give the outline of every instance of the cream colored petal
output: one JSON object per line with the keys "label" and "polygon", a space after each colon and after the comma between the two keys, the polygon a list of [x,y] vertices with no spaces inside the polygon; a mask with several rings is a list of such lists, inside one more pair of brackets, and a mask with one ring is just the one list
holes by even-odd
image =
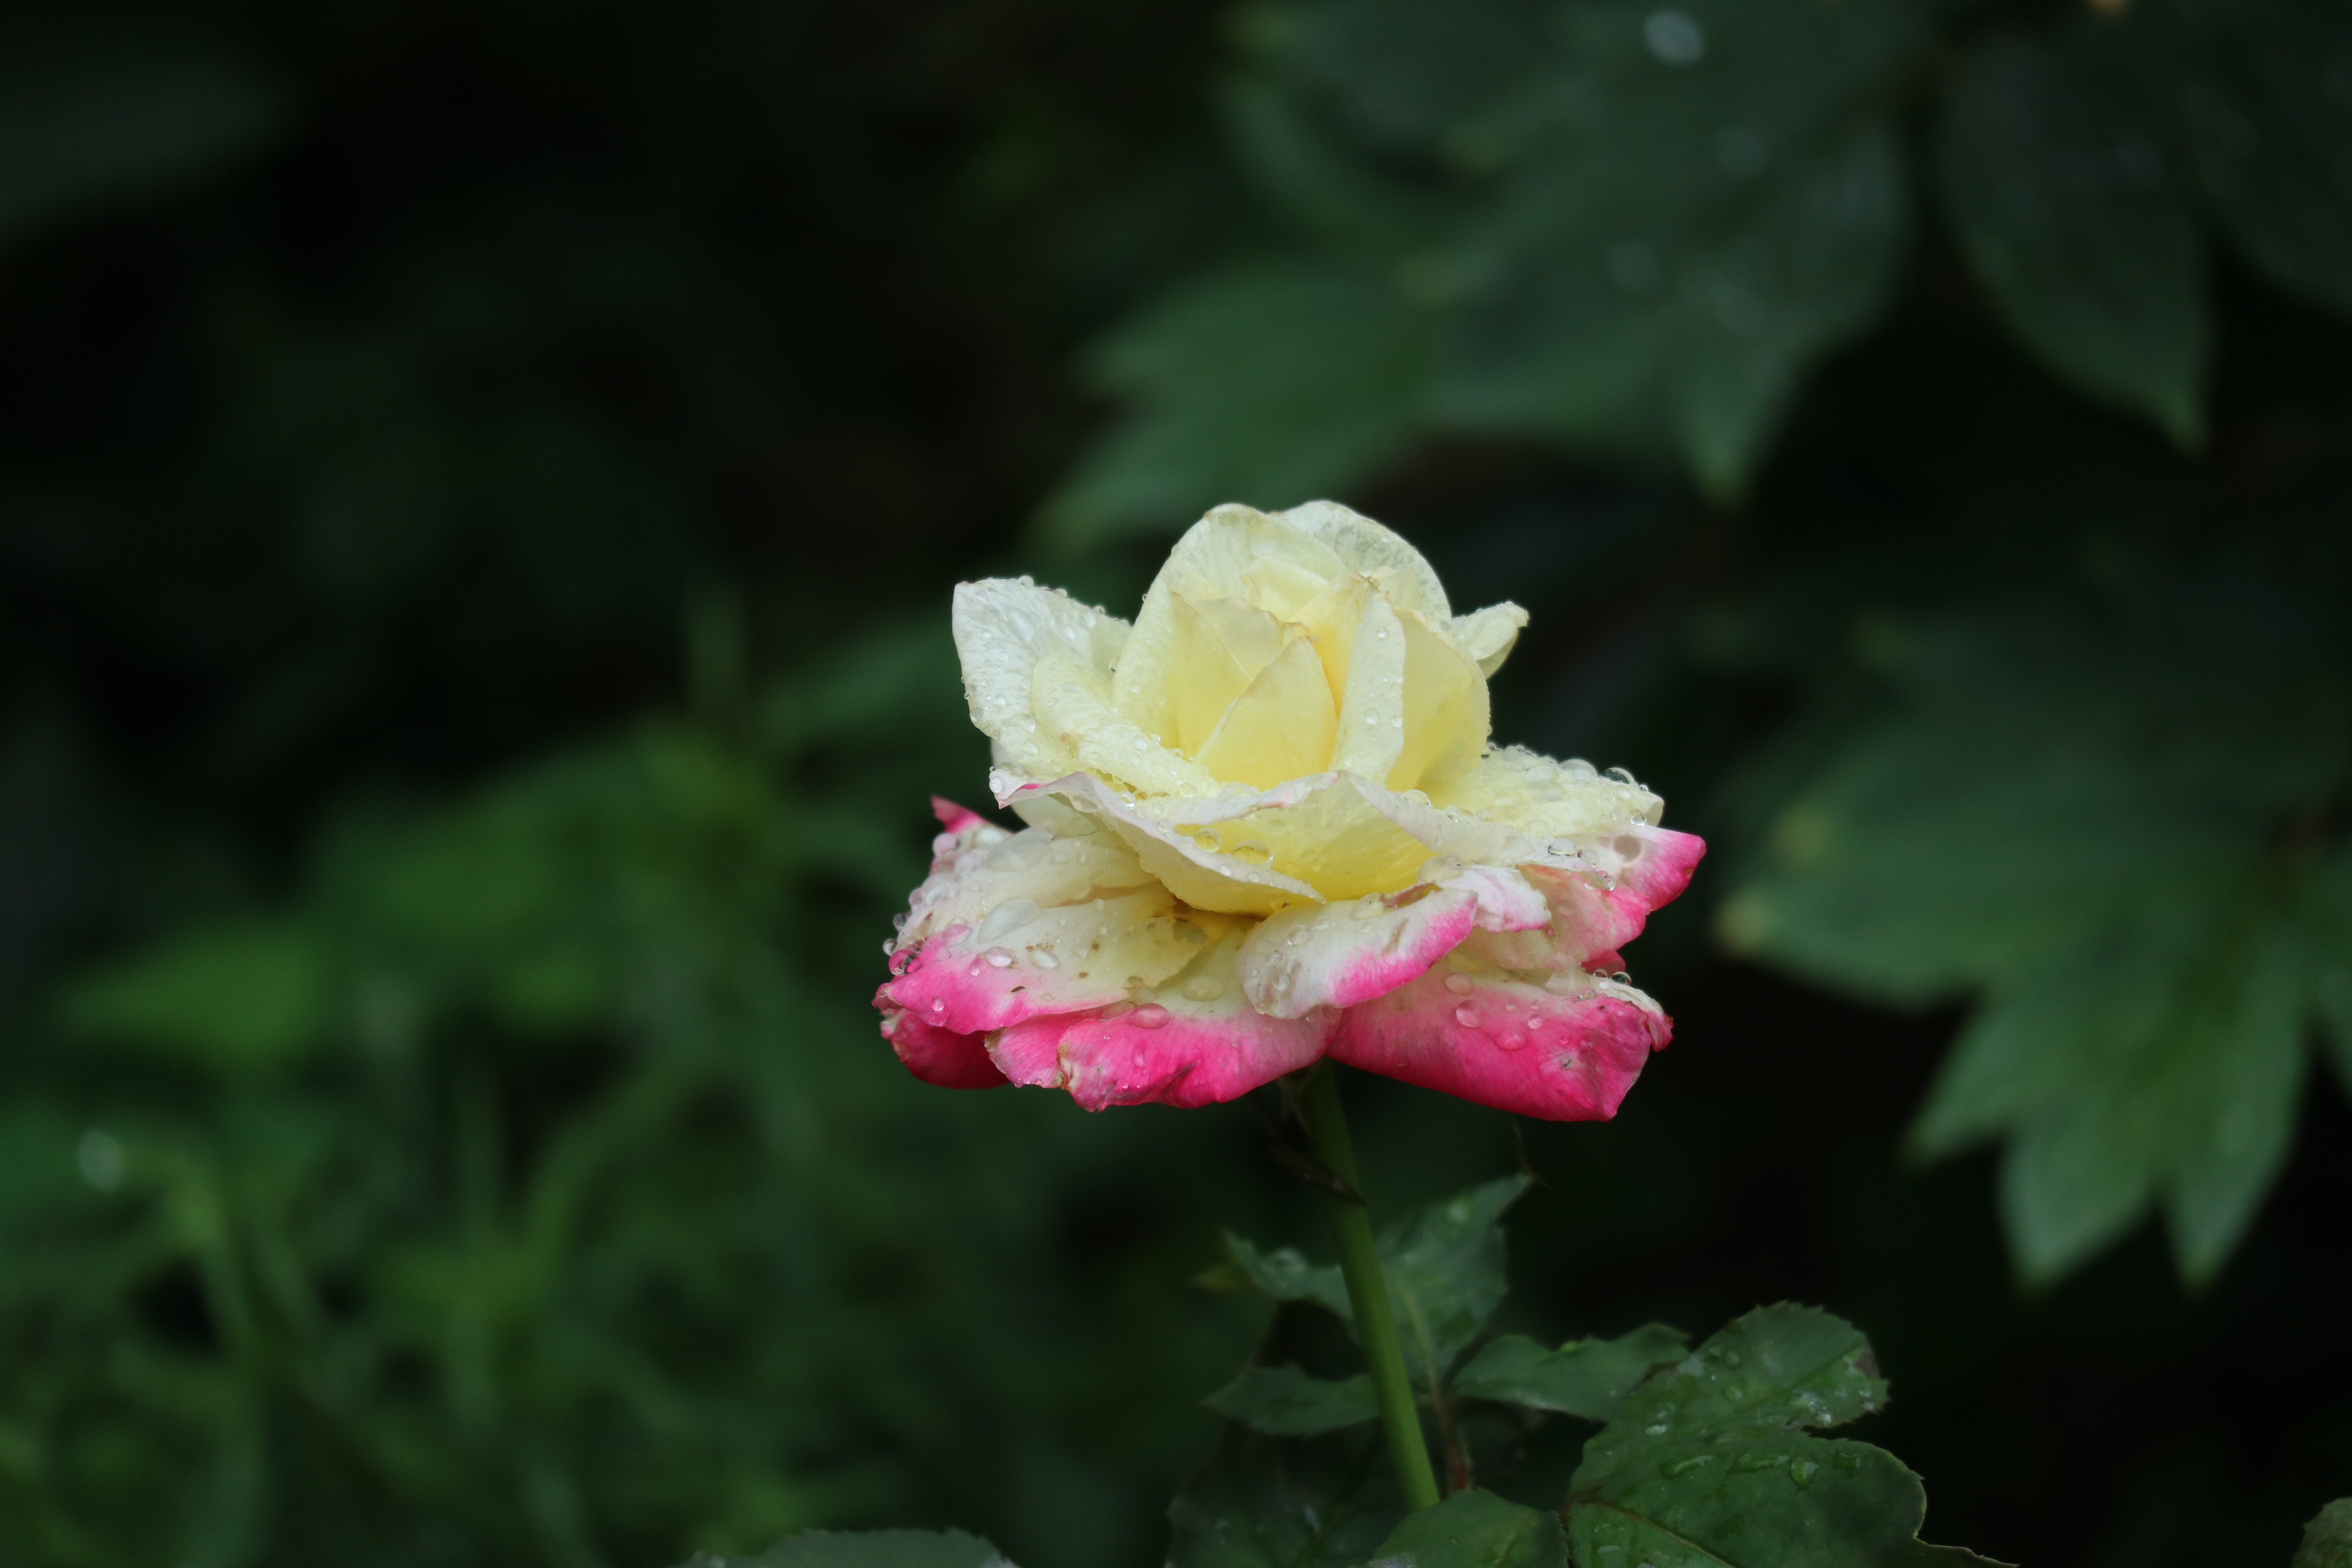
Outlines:
{"label": "cream colored petal", "polygon": [[1384,781],[1391,789],[1420,788],[1432,791],[1472,771],[1484,752],[1490,726],[1488,700],[1484,673],[1453,641],[1450,634],[1414,611],[1402,615],[1405,644],[1403,744],[1400,758]]}
{"label": "cream colored petal", "polygon": [[1145,794],[1192,795],[1214,793],[1220,783],[1215,776],[1124,719],[1110,704],[1108,684],[1072,658],[1056,653],[1040,660],[1034,670],[1032,701],[1041,734],[1066,750],[1077,766]]}
{"label": "cream colored petal", "polygon": [[1528,619],[1528,611],[1507,601],[1453,619],[1451,630],[1454,641],[1472,660],[1477,663],[1483,674],[1491,678],[1501,667]]}
{"label": "cream colored petal", "polygon": [[1171,675],[1176,731],[1171,742],[1189,756],[1198,757],[1200,749],[1231,705],[1280,654],[1284,640],[1282,624],[1273,616],[1242,601],[1222,597],[1197,599],[1178,592],[1171,598],[1176,651]]}
{"label": "cream colored petal", "polygon": [[1507,866],[1538,854],[1536,847],[1508,827],[1437,810],[1422,799],[1390,792],[1352,774],[1332,772],[1288,781],[1274,789],[1201,800],[1142,802],[1136,810],[1178,834],[1181,841],[1221,852],[1228,859],[1263,866],[1310,886],[1323,898],[1343,899],[1404,889],[1424,871],[1427,858],[1439,854],[1462,861]]}
{"label": "cream colored petal", "polygon": [[1286,616],[1294,598],[1302,605],[1346,571],[1339,557],[1311,535],[1249,507],[1227,505],[1214,509],[1180,538],[1146,595],[1133,632],[1120,658],[1113,689],[1113,703],[1131,723],[1171,744],[1176,742],[1174,685],[1181,662],[1173,598],[1179,592],[1198,601],[1221,596]]}
{"label": "cream colored petal", "polygon": [[1231,704],[1193,759],[1220,780],[1240,782],[1264,790],[1301,775],[1321,772],[1330,764],[1338,718],[1325,671],[1310,637],[1294,639]]}
{"label": "cream colored petal", "polygon": [[[1321,898],[1313,887],[1274,868],[1267,861],[1221,852],[1216,831],[1156,814],[1088,773],[1077,773],[1053,781],[1029,781],[1002,771],[991,776],[999,802],[1019,810],[1030,797],[1050,796],[1106,826],[1133,851],[1139,866],[1187,903],[1205,910],[1260,915]],[[1188,809],[1213,816],[1221,802],[1211,800],[1161,803],[1168,809]],[[1240,802],[1258,798],[1244,788],[1237,792]]]}
{"label": "cream colored petal", "polygon": [[1313,640],[1317,655],[1324,666],[1328,685],[1336,701],[1344,697],[1357,630],[1377,590],[1370,579],[1351,573],[1328,585],[1297,611],[1295,621]]}
{"label": "cream colored petal", "polygon": [[1510,824],[1531,839],[1584,839],[1614,832],[1619,825],[1634,822],[1656,824],[1663,816],[1663,800],[1629,779],[1603,776],[1582,760],[1557,762],[1515,746],[1494,749],[1465,775],[1428,789],[1433,800],[1440,806]]}
{"label": "cream colored petal", "polygon": [[[961,836],[917,892],[897,946],[908,947],[957,925],[980,928],[1000,909],[1039,910],[1087,903],[1111,891],[1148,887],[1154,881],[1123,841],[1097,830],[1085,838],[1068,839],[1034,827],[1010,836],[992,825],[982,825]],[[1081,818],[1091,831],[1098,826],[1091,818]]]}
{"label": "cream colored petal", "polygon": [[958,585],[953,597],[952,624],[973,723],[998,743],[1012,764],[1033,776],[1055,776],[1073,766],[1074,757],[1054,736],[1040,731],[1030,705],[1034,668],[1048,653],[1062,655],[1098,678],[1108,678],[1130,633],[1127,624],[1055,591],[1020,580],[993,579]]}
{"label": "cream colored petal", "polygon": [[1417,609],[1444,624],[1452,618],[1443,584],[1420,552],[1397,533],[1339,503],[1325,500],[1307,503],[1272,516],[1309,535],[1329,549],[1348,570],[1377,577],[1387,574],[1408,586],[1391,595],[1403,606]]}
{"label": "cream colored petal", "polygon": [[1367,579],[1356,578],[1365,585],[1363,612],[1353,636],[1339,717],[1339,731],[1331,766],[1376,784],[1385,784],[1395,771],[1404,749],[1406,637],[1402,623],[1384,596],[1373,590]]}

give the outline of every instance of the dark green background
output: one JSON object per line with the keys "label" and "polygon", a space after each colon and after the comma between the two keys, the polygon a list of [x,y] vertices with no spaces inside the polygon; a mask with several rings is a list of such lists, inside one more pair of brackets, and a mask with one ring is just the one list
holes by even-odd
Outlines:
{"label": "dark green background", "polygon": [[[1818,1301],[1870,1333],[1896,1397],[1865,1432],[1928,1478],[1928,1536],[2034,1564],[2283,1563],[2305,1517],[2352,1486],[2352,1050],[2346,825],[2352,457],[2352,45],[2333,5],[1989,5],[1692,4],[1714,52],[1679,75],[1645,5],[896,4],[309,3],[15,7],[0,49],[0,1564],[652,1564],[814,1525],[959,1524],[1036,1568],[1157,1562],[1166,1495],[1214,1435],[1195,1405],[1247,1354],[1264,1309],[1187,1288],[1223,1228],[1316,1245],[1312,1198],[1264,1157],[1264,1105],[1087,1115],[1051,1095],[933,1091],[896,1068],[866,1011],[889,915],[923,868],[930,791],[980,802],[986,749],[963,719],[944,610],[959,577],[1024,571],[1129,611],[1167,540],[1209,501],[1345,498],[1421,543],[1463,605],[1515,597],[1535,621],[1495,689],[1499,738],[1633,769],[1715,847],[1695,889],[1630,956],[1678,1028],[1615,1124],[1548,1127],[1351,1078],[1373,1197],[1384,1207],[1528,1165],[1545,1184],[1514,1212],[1511,1327],[1556,1339],[1667,1320],[1701,1334],[1759,1301]],[[1804,147],[1878,147],[1891,205],[1783,223],[1748,198],[1754,125]],[[1651,281],[1753,262],[1758,317],[1716,342]],[[1992,1065],[1909,1131],[1958,1030]]]}

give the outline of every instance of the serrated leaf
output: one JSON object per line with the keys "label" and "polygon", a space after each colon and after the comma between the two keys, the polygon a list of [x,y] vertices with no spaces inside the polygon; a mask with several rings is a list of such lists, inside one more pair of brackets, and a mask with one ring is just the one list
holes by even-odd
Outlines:
{"label": "serrated leaf", "polygon": [[1372,1558],[1376,1568],[1568,1568],[1568,1548],[1557,1516],[1508,1501],[1479,1489],[1454,1492],[1435,1507],[1410,1515],[1381,1543]]}
{"label": "serrated leaf", "polygon": [[1969,1563],[1982,1561],[1957,1549],[1927,1546],[1917,1540],[1926,1501],[1917,1478],[1884,1451],[1861,1443],[1811,1437],[1802,1428],[1836,1426],[1878,1408],[1885,1396],[1866,1342],[1851,1325],[1816,1310],[1784,1305],[1761,1309],[1735,1321],[1675,1366],[1649,1378],[1587,1447],[1572,1482],[1565,1518],[1577,1568],[1612,1568],[1647,1561],[1660,1568],[1858,1568],[1892,1563]]}
{"label": "serrated leaf", "polygon": [[1680,1331],[1651,1323],[1613,1340],[1572,1341],[1554,1351],[1523,1335],[1504,1335],[1481,1349],[1454,1378],[1453,1388],[1458,1395],[1496,1400],[1605,1423],[1632,1392],[1656,1369],[1682,1361],[1687,1352],[1687,1338]]}
{"label": "serrated leaf", "polygon": [[2352,1568],[2352,1497],[2332,1501],[2309,1521],[2291,1568]]}
{"label": "serrated leaf", "polygon": [[16,51],[0,76],[0,240],[14,240],[48,224],[141,197],[205,172],[259,145],[281,119],[282,93],[253,63],[215,50],[91,44]]}
{"label": "serrated leaf", "polygon": [[1339,1381],[1316,1378],[1291,1365],[1250,1369],[1202,1402],[1210,1409],[1253,1430],[1273,1436],[1314,1436],[1377,1419],[1379,1412],[1370,1376],[1360,1373]]}
{"label": "serrated leaf", "polygon": [[[2200,242],[2191,209],[2171,169],[2161,127],[2103,77],[2080,28],[2055,41],[1996,38],[1970,52],[1955,79],[1945,109],[1937,160],[1944,199],[1972,270],[2019,338],[2053,370],[2094,395],[2146,415],[2184,444],[2201,435],[2200,388],[2210,338]],[[2087,28],[2094,38],[2105,26],[2092,17]]]}
{"label": "serrated leaf", "polygon": [[1268,1437],[1228,1426],[1213,1458],[1186,1480],[1169,1509],[1171,1530],[1167,1568],[1351,1568],[1362,1563],[1404,1513],[1381,1440],[1374,1435],[1341,1435],[1306,1439]]}
{"label": "serrated leaf", "polygon": [[[2058,631],[2035,616],[1986,616],[1912,637],[1896,672],[1913,699],[1906,713],[1858,733],[1780,816],[1769,867],[1737,892],[1723,913],[1727,938],[1822,980],[1906,1003],[1973,994],[1980,1004],[1943,1067],[1912,1135],[1916,1150],[1932,1158],[1988,1140],[2006,1140],[2000,1206],[2014,1257],[2029,1280],[2054,1279],[2160,1207],[2185,1278],[2210,1278],[2245,1230],[2289,1148],[2303,1076],[2304,1038],[2343,945],[2334,894],[2336,859],[2280,858],[2275,826],[2330,797],[2346,771],[2346,694],[2295,605],[2270,598],[2231,606],[2236,626],[2260,625],[2262,635],[2218,637],[2168,613],[2123,645]],[[2239,590],[2219,567],[2190,598],[2201,615]]]}
{"label": "serrated leaf", "polygon": [[[1506,1293],[1504,1237],[1498,1226],[1502,1214],[1528,1189],[1528,1178],[1520,1174],[1474,1187],[1445,1201],[1418,1205],[1381,1230],[1378,1241],[1406,1361],[1417,1386],[1427,1384],[1433,1366],[1441,1376],[1476,1337]],[[1265,1252],[1230,1234],[1224,1239],[1229,1259],[1255,1287],[1277,1300],[1309,1301],[1338,1313],[1353,1331],[1352,1310],[1339,1268],[1312,1266],[1294,1248]]]}
{"label": "serrated leaf", "polygon": [[755,1557],[701,1552],[688,1559],[680,1568],[1013,1568],[986,1540],[961,1531],[883,1530],[867,1531],[811,1531],[789,1537]]}

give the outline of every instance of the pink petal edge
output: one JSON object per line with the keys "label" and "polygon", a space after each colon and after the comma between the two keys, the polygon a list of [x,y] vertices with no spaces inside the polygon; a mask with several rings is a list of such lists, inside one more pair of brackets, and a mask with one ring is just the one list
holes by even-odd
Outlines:
{"label": "pink petal edge", "polygon": [[1328,1051],[1338,1061],[1507,1111],[1553,1121],[1604,1121],[1613,1115],[1652,1052],[1669,1042],[1672,1023],[1662,1012],[1593,984],[1564,995],[1538,985],[1443,964],[1413,982],[1344,1013]]}
{"label": "pink petal edge", "polygon": [[880,1030],[903,1065],[919,1079],[937,1086],[956,1089],[984,1089],[1005,1086],[1010,1082],[991,1058],[980,1036],[955,1032],[925,1023],[919,1017],[887,1003],[887,998],[877,993],[877,1004],[883,1011]]}

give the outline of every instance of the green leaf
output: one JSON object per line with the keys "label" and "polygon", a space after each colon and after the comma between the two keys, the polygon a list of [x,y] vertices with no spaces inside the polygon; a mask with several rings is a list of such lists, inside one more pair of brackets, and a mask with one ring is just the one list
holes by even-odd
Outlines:
{"label": "green leaf", "polygon": [[1383,1443],[1374,1435],[1278,1440],[1228,1426],[1213,1458],[1186,1480],[1169,1509],[1171,1530],[1167,1568],[1351,1568],[1364,1562],[1403,1514]]}
{"label": "green leaf", "polygon": [[2162,26],[2158,91],[2167,90],[2202,194],[2231,237],[2280,288],[2352,317],[2352,96],[2343,86],[2352,69],[2352,20],[2340,6],[2302,4],[2295,0],[2176,0],[2168,6],[2152,6],[2151,26]]}
{"label": "green leaf", "polygon": [[1202,1402],[1209,1408],[1255,1431],[1274,1436],[1308,1436],[1374,1420],[1379,1414],[1370,1377],[1360,1373],[1338,1381],[1316,1378],[1291,1365],[1269,1368],[1252,1368]]}
{"label": "green leaf", "polygon": [[140,198],[200,174],[260,145],[281,120],[282,94],[252,63],[224,53],[182,49],[100,47],[94,46],[16,48],[0,78],[0,241],[13,241],[48,225]]}
{"label": "green leaf", "polygon": [[680,1568],[1013,1568],[1007,1560],[983,1539],[960,1531],[884,1530],[866,1531],[810,1531],[788,1537],[755,1557],[698,1552]]}
{"label": "green leaf", "polygon": [[1038,523],[1049,539],[1072,548],[1123,531],[1174,531],[1217,504],[1236,500],[1277,509],[1345,490],[1401,454],[1420,426],[1424,376],[1435,351],[1436,321],[1375,267],[1302,259],[1247,266],[1187,287],[1118,332],[1093,357],[1093,379],[1129,402],[1129,410],[1090,450],[1045,508]]}
{"label": "green leaf", "polygon": [[1660,1568],[1839,1568],[1896,1563],[1969,1563],[1981,1561],[1956,1549],[1930,1547],[1916,1539],[1926,1512],[1919,1479],[1890,1456],[1864,1443],[1812,1437],[1801,1428],[1836,1426],[1879,1408],[1885,1395],[1865,1340],[1849,1325],[1820,1310],[1782,1305],[1761,1309],[1733,1322],[1678,1365],[1651,1377],[1593,1439],[1572,1480],[1566,1518],[1577,1568],[1650,1563]]}
{"label": "green leaf", "polygon": [[[1474,1187],[1447,1200],[1416,1206],[1381,1231],[1377,1242],[1383,1262],[1405,1358],[1418,1385],[1426,1382],[1433,1368],[1441,1376],[1476,1337],[1505,1295],[1505,1245],[1498,1223],[1504,1211],[1525,1192],[1529,1179],[1520,1174]],[[1309,1301],[1336,1312],[1353,1328],[1352,1310],[1338,1267],[1313,1267],[1294,1248],[1265,1253],[1230,1234],[1224,1238],[1228,1259],[1253,1286],[1276,1300]]]}
{"label": "green leaf", "polygon": [[2092,17],[2061,42],[2000,37],[1972,51],[1954,79],[1943,120],[1938,163],[1944,199],[1972,270],[2019,338],[2053,370],[2092,395],[2146,415],[2185,445],[2201,435],[2200,388],[2210,341],[2200,243],[2190,208],[2168,165],[2161,127],[2105,77],[2081,34],[2104,32],[2105,25]]}
{"label": "green leaf", "polygon": [[[2168,614],[2123,643],[2059,633],[2036,616],[1991,615],[1895,638],[1903,710],[1858,732],[1780,816],[1769,861],[1725,907],[1726,938],[1817,979],[1904,1003],[1979,997],[1922,1111],[1912,1142],[1927,1158],[2002,1139],[2001,1213],[2019,1269],[2032,1282],[2053,1279],[2161,1208],[2184,1278],[2210,1279],[2245,1231],[2289,1150],[2305,1070],[2305,1039],[2344,950],[2338,859],[2281,854],[2278,825],[2321,807],[2345,774],[2347,693],[2286,606],[2242,605],[2265,635],[2219,637]],[[2230,575],[2220,565],[2186,604],[2228,602]],[[2193,846],[2194,877],[2180,874],[2185,846]]]}
{"label": "green leaf", "polygon": [[1504,1335],[1480,1350],[1455,1377],[1453,1386],[1456,1394],[1500,1401],[1596,1421],[1609,1420],[1631,1392],[1654,1372],[1684,1359],[1688,1339],[1680,1331],[1652,1323],[1614,1340],[1575,1340],[1553,1351],[1523,1335]]}
{"label": "green leaf", "polygon": [[1373,1561],[1384,1568],[1568,1568],[1568,1551],[1558,1517],[1514,1503],[1479,1489],[1454,1492],[1435,1507],[1408,1516],[1379,1547]]}
{"label": "green leaf", "polygon": [[190,931],[144,954],[83,975],[60,998],[66,1025],[81,1032],[224,1072],[265,1072],[287,1066],[320,1043],[330,992],[330,965],[317,933],[296,922],[255,921]]}
{"label": "green leaf", "polygon": [[2352,1497],[2328,1503],[2309,1522],[2291,1568],[2352,1568]]}

